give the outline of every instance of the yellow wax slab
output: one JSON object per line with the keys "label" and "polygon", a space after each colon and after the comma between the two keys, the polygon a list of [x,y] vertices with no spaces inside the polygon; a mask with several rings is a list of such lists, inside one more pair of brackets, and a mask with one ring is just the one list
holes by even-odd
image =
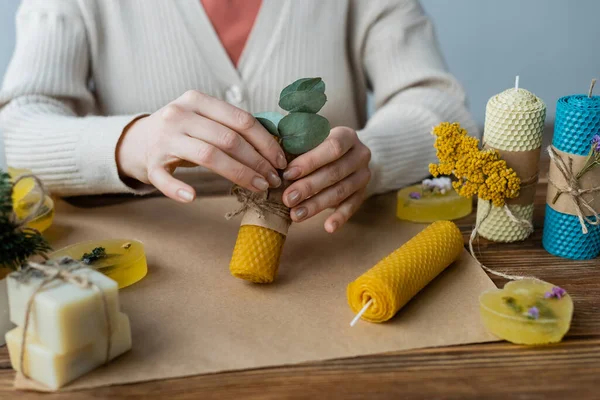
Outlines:
{"label": "yellow wax slab", "polygon": [[[51,351],[40,342],[36,336],[30,333],[27,338],[24,360],[24,372],[32,379],[45,385],[49,388],[55,390],[100,366],[105,362],[107,343],[106,335],[99,337],[93,342],[79,349],[62,354]],[[131,349],[131,331],[128,316],[122,313],[118,313],[117,324],[113,330],[110,355],[111,360]],[[18,327],[6,333],[6,341],[12,366],[17,371],[21,372],[20,358],[23,330]]]}
{"label": "yellow wax slab", "polygon": [[370,322],[384,322],[391,318],[422,289],[446,268],[458,259],[463,249],[463,240],[461,232],[455,224],[449,221],[439,221],[430,225],[395,251],[390,254],[353,282],[348,285],[347,292],[348,302],[353,312],[357,313],[372,299],[372,303],[361,318]]}
{"label": "yellow wax slab", "polygon": [[[99,291],[91,288],[81,288],[73,284],[55,280],[49,284],[36,295],[32,305],[28,328],[48,350],[54,353],[63,354],[80,348],[91,343],[98,337],[103,335],[106,329],[106,321],[102,298]],[[23,327],[24,323],[27,303],[32,294],[40,284],[43,278],[33,277],[24,283],[18,281],[12,273],[7,278],[10,314],[11,321],[18,326]],[[111,324],[116,324],[119,309],[118,292],[118,286],[116,282],[100,273],[88,268],[83,268],[72,273],[85,276],[102,290],[106,297]]]}
{"label": "yellow wax slab", "polygon": [[101,258],[90,263],[89,267],[94,269],[99,272],[114,280],[118,283],[119,289],[129,286],[139,281],[145,277],[148,271],[147,262],[143,244],[139,241],[128,239],[110,239],[99,241],[90,241],[76,244],[64,248],[52,253],[49,257],[54,260],[67,256],[77,260],[81,260],[85,253],[90,253],[96,248],[103,247],[105,250],[107,257]]}
{"label": "yellow wax slab", "polygon": [[[513,343],[530,345],[545,344],[559,342],[569,330],[573,312],[573,303],[571,297],[565,292],[549,283],[532,279],[526,279],[521,281],[509,282],[501,289],[489,290],[480,296],[480,310],[483,323],[490,332],[499,337]],[[565,293],[557,296],[557,292]]]}
{"label": "yellow wax slab", "polygon": [[[413,185],[400,190],[397,195],[397,216],[399,219],[418,223],[429,223],[441,220],[455,220],[469,215],[472,211],[472,199],[459,196],[453,189],[443,194],[439,193],[431,194],[425,193],[422,189],[422,185]],[[412,198],[411,194],[419,193],[420,198]]]}

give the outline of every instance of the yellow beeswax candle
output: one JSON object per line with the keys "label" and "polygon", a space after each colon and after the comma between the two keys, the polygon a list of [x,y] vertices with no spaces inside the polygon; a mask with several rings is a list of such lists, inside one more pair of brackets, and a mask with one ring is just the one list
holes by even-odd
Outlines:
{"label": "yellow beeswax candle", "polygon": [[75,244],[59,250],[50,255],[50,259],[56,260],[62,257],[68,256],[76,260],[80,260],[90,267],[114,280],[118,283],[120,289],[131,285],[139,281],[146,276],[148,270],[146,257],[143,244],[139,241],[127,239],[109,239],[101,241],[92,241]]}
{"label": "yellow beeswax candle", "polygon": [[503,289],[496,289],[483,293],[480,298],[480,309],[482,321],[487,329],[495,335],[513,343],[531,345],[553,343],[560,341],[569,329],[573,311],[573,303],[571,298],[564,289],[555,286],[549,283],[533,279],[525,279],[507,283]]}
{"label": "yellow beeswax candle", "polygon": [[383,259],[372,268],[348,285],[347,292],[348,303],[353,312],[357,313],[371,300],[370,305],[361,317],[368,322],[383,322],[389,320],[411,299],[431,281],[460,256],[463,248],[463,240],[461,232],[454,223],[447,221],[439,221],[433,223],[398,249]]}
{"label": "yellow beeswax candle", "polygon": [[276,231],[261,226],[249,225],[242,225],[239,230],[236,242],[230,263],[230,271],[233,276],[242,279],[255,283],[271,283],[276,277],[279,265],[280,257],[286,236]]}

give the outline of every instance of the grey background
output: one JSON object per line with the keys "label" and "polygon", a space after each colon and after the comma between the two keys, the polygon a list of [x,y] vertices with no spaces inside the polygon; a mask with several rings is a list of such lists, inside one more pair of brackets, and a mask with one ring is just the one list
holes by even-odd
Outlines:
{"label": "grey background", "polygon": [[[422,4],[435,22],[439,40],[450,69],[464,85],[469,95],[471,109],[476,119],[482,124],[484,119],[485,104],[491,96],[513,85],[515,75],[521,75],[521,87],[529,89],[545,100],[548,106],[549,123],[553,118],[556,100],[563,95],[587,92],[591,78],[600,76],[600,0],[422,0]],[[0,76],[3,76],[12,52],[15,38],[14,16],[19,0],[0,0]]]}

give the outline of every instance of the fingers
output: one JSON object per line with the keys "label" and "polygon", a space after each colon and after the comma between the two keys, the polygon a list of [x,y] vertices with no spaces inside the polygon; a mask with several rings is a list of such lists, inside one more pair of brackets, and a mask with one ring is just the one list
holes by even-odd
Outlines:
{"label": "fingers", "polygon": [[360,148],[353,148],[342,158],[293,183],[283,194],[283,200],[286,206],[290,207],[294,207],[302,201],[330,186],[335,184],[361,168],[368,166],[369,161],[368,152]]}
{"label": "fingers", "polygon": [[249,167],[260,174],[267,179],[271,187],[278,187],[282,184],[277,172],[268,160],[257,152],[254,147],[247,142],[241,135],[225,126],[206,118],[190,112],[185,117],[181,119],[181,130],[190,136],[201,140],[222,150],[236,160]]}
{"label": "fingers", "polygon": [[228,155],[216,147],[208,143],[186,136],[182,136],[171,143],[173,155],[179,158],[207,168],[222,176],[236,184],[255,192],[268,190],[269,186],[268,182],[259,174],[243,164]]}
{"label": "fingers", "polygon": [[358,209],[363,202],[366,196],[366,190],[362,189],[352,195],[339,205],[331,216],[327,218],[324,224],[325,230],[329,233],[333,233],[348,221],[350,218]]}
{"label": "fingers", "polygon": [[171,199],[184,203],[188,203],[194,200],[196,194],[194,189],[190,186],[174,178],[166,168],[157,165],[148,171],[148,178],[151,184]]}
{"label": "fingers", "polygon": [[342,127],[337,127],[332,129],[327,139],[314,149],[298,157],[289,164],[283,176],[288,180],[295,180],[301,178],[338,159],[348,152],[357,141],[357,135],[353,129]]}
{"label": "fingers", "polygon": [[322,191],[316,195],[301,203],[296,207],[291,210],[291,217],[294,222],[300,222],[313,216],[328,208],[336,206],[366,186],[371,176],[369,169],[365,167],[361,169],[334,185]]}
{"label": "fingers", "polygon": [[196,113],[223,125],[237,132],[241,135],[263,156],[274,166],[281,169],[285,168],[287,164],[283,151],[274,137],[249,113],[225,102],[197,91],[192,90],[187,92],[176,101]]}

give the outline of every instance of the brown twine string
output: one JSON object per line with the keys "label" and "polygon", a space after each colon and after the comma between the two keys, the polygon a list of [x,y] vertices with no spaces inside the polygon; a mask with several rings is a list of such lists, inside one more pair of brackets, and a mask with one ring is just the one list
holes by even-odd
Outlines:
{"label": "brown twine string", "polygon": [[255,210],[260,218],[264,218],[266,214],[273,214],[278,216],[287,221],[291,221],[289,213],[289,208],[283,204],[275,201],[270,200],[266,197],[264,192],[259,193],[255,193],[236,185],[232,188],[231,193],[236,196],[241,205],[236,211],[229,212],[224,216],[228,220],[244,213],[249,210]]}
{"label": "brown twine string", "polygon": [[45,202],[45,197],[47,196],[47,192],[43,184],[40,179],[36,176],[31,174],[21,175],[14,181],[13,186],[14,187],[22,180],[30,178],[34,180],[35,184],[35,188],[38,190],[40,197],[34,206],[32,211],[28,213],[26,217],[20,220],[17,220],[16,214],[14,214],[16,229],[21,230],[29,223],[37,217]]}
{"label": "brown twine string", "polygon": [[[548,152],[551,160],[557,168],[567,183],[567,186],[562,187],[549,178],[549,183],[553,185],[558,191],[555,200],[562,194],[568,194],[570,199],[575,207],[575,211],[581,226],[583,235],[589,232],[585,222],[592,226],[600,225],[600,216],[596,210],[591,205],[591,204],[582,197],[585,194],[600,192],[600,186],[587,189],[581,189],[577,176],[573,170],[573,159],[569,156],[569,165],[567,165],[560,155],[556,152],[552,146],[548,146]],[[585,210],[592,212],[593,219],[585,215]]]}
{"label": "brown twine string", "polygon": [[36,271],[45,277],[27,301],[20,354],[20,360],[21,372],[25,377],[30,378],[25,371],[24,361],[26,348],[27,331],[33,302],[37,294],[41,292],[47,285],[56,280],[61,280],[83,289],[94,289],[100,292],[103,304],[107,330],[107,346],[104,364],[109,362],[112,343],[112,329],[106,295],[95,283],[90,281],[86,276],[73,274],[74,270],[87,267],[69,257],[65,257],[60,260],[44,264],[29,262],[26,268],[18,272],[24,276],[29,272]]}
{"label": "brown twine string", "polygon": [[[470,253],[478,264],[486,271],[494,275],[510,280],[515,280],[532,279],[539,280],[538,278],[531,276],[525,276],[511,275],[496,271],[482,264],[477,257],[473,247],[473,243],[477,237],[479,228],[490,215],[492,208],[491,202],[489,202],[489,207],[486,214],[484,216],[476,225],[471,234],[468,242]],[[504,211],[510,220],[528,229],[529,233],[533,232],[533,226],[531,222],[524,219],[520,219],[513,214],[509,207],[505,204],[503,208]]]}

